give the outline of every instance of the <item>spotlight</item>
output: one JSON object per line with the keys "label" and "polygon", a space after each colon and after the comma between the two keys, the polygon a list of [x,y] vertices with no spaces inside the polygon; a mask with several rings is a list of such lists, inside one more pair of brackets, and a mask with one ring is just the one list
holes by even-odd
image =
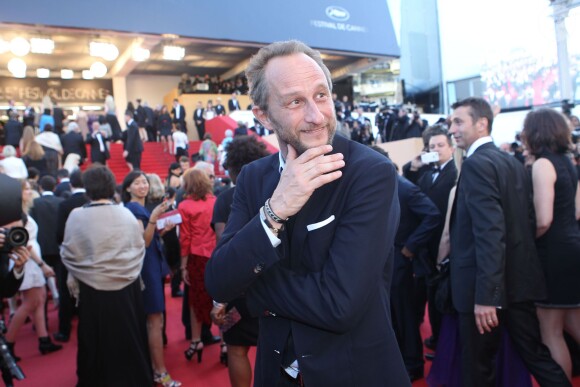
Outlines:
{"label": "spotlight", "polygon": [[73,70],[69,69],[61,69],[61,78],[64,79],[71,79],[74,77],[74,73]]}
{"label": "spotlight", "polygon": [[9,71],[11,72],[13,76],[20,78],[24,78],[25,77],[27,65],[26,64],[22,59],[18,58],[14,58],[9,61],[7,66]]}
{"label": "spotlight", "polygon": [[150,51],[141,47],[136,47],[133,49],[132,56],[133,60],[139,62],[146,61],[150,56]]}
{"label": "spotlight", "polygon": [[30,43],[25,39],[21,37],[15,37],[10,43],[10,48],[13,54],[17,56],[23,56],[27,55],[30,51]]}
{"label": "spotlight", "polygon": [[185,55],[185,50],[183,47],[177,46],[167,45],[163,47],[163,58],[166,60],[172,60],[177,61],[183,59]]}
{"label": "spotlight", "polygon": [[97,78],[101,78],[106,75],[107,71],[107,67],[102,62],[96,61],[91,65],[90,70],[93,76]]}
{"label": "spotlight", "polygon": [[40,78],[49,78],[50,76],[50,70],[46,68],[41,68],[37,69],[37,77]]}
{"label": "spotlight", "polygon": [[33,53],[44,54],[51,54],[54,50],[55,44],[54,46],[54,41],[52,39],[44,38],[32,38],[30,42],[31,46],[31,52]]}

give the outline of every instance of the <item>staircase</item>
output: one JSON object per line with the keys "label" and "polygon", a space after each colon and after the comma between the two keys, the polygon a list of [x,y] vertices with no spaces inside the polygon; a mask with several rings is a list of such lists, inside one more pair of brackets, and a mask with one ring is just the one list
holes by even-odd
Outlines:
{"label": "staircase", "polygon": [[[167,176],[169,165],[175,161],[175,156],[169,154],[163,151],[162,143],[152,142],[147,142],[143,144],[144,146],[144,151],[142,154],[141,169],[146,173],[153,173],[158,175],[164,182]],[[123,157],[123,144],[119,143],[110,144],[110,152],[111,158],[107,161],[107,165],[115,175],[117,183],[121,183],[129,171],[127,164]],[[190,156],[198,152],[201,142],[199,141],[190,141],[189,150]],[[88,152],[90,155],[90,148]],[[88,166],[90,164],[84,163]]]}

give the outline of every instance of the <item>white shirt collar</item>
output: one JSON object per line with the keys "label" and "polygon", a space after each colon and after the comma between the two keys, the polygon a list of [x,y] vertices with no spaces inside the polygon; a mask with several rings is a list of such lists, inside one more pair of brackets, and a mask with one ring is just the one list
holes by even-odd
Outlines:
{"label": "white shirt collar", "polygon": [[86,190],[83,188],[73,188],[71,192],[72,194],[81,193],[86,193]]}
{"label": "white shirt collar", "polygon": [[488,143],[493,142],[493,140],[491,136],[486,136],[478,139],[473,143],[472,143],[467,152],[466,156],[467,158],[469,157],[481,146]]}
{"label": "white shirt collar", "polygon": [[440,170],[442,170],[445,166],[449,164],[449,162],[453,161],[453,157],[452,157],[448,160],[444,163],[445,164],[440,165]]}
{"label": "white shirt collar", "polygon": [[51,191],[43,191],[41,194],[41,196],[54,196],[54,193]]}

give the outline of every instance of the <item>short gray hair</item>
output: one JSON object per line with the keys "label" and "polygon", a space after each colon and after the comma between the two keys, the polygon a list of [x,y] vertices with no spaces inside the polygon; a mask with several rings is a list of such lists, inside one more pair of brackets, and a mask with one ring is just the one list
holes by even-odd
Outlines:
{"label": "short gray hair", "polygon": [[70,122],[67,127],[67,133],[69,133],[73,131],[77,131],[79,128],[78,124],[75,122]]}
{"label": "short gray hair", "polygon": [[332,81],[330,72],[323,62],[319,51],[312,49],[302,42],[295,40],[276,42],[262,48],[251,59],[245,73],[249,84],[249,93],[254,105],[266,112],[268,111],[268,104],[269,92],[268,85],[265,78],[265,69],[270,60],[277,57],[285,56],[289,56],[293,54],[303,53],[314,60],[322,70],[327,80],[329,90],[332,91]]}
{"label": "short gray hair", "polygon": [[11,145],[6,145],[4,148],[2,153],[4,157],[12,157],[16,156],[16,149]]}

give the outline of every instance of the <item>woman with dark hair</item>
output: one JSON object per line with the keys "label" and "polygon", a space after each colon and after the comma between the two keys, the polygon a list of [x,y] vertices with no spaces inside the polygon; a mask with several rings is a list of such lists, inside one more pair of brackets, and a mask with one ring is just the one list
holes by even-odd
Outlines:
{"label": "woman with dark hair", "polygon": [[168,175],[166,181],[166,185],[167,187],[171,187],[176,189],[180,187],[181,183],[181,176],[182,172],[179,163],[175,162],[171,163],[168,169]]}
{"label": "woman with dark hair", "polygon": [[548,297],[537,304],[537,310],[543,342],[547,345],[553,358],[562,368],[570,380],[572,372],[571,358],[562,333],[566,330],[580,345],[580,288],[577,283],[580,278],[580,232],[577,221],[580,217],[580,192],[577,175],[569,155],[571,148],[571,129],[568,122],[564,116],[552,109],[543,108],[528,113],[524,122],[522,138],[529,154],[533,157],[532,174],[536,220],[536,246],[545,273]]}
{"label": "woman with dark hair", "polygon": [[[147,329],[149,346],[154,373],[154,381],[166,387],[179,387],[181,383],[172,379],[165,366],[163,351],[163,339],[162,335],[163,319],[163,313],[165,309],[164,292],[164,278],[170,272],[163,256],[160,234],[157,230],[156,224],[160,215],[168,209],[169,201],[163,201],[150,212],[145,206],[150,187],[147,176],[143,171],[133,170],[125,178],[122,185],[122,200],[125,206],[142,224],[142,238],[145,242],[146,252],[143,267],[141,271],[141,277],[145,287],[142,293],[143,300],[147,317]],[[168,224],[161,232],[161,235],[173,228],[173,224]]]}
{"label": "woman with dark hair", "polygon": [[78,347],[77,364],[78,386],[151,386],[153,382],[147,339],[146,322],[139,278],[145,252],[145,244],[142,237],[142,226],[125,207],[113,204],[112,198],[115,192],[115,178],[106,166],[91,166],[83,175],[84,188],[90,200],[88,204],[72,211],[67,221],[61,251],[62,260],[69,273],[69,287],[79,304]]}
{"label": "woman with dark hair", "polygon": [[183,180],[184,195],[185,199],[179,204],[178,208],[182,218],[182,223],[180,227],[181,257],[181,269],[184,281],[189,287],[189,302],[191,322],[191,336],[192,340],[189,347],[185,352],[185,356],[189,361],[196,353],[198,362],[202,360],[203,343],[200,341],[202,324],[211,324],[210,313],[212,306],[212,300],[205,289],[204,280],[205,267],[216,245],[215,234],[211,224],[212,214],[216,198],[213,194],[213,185],[207,174],[203,171],[198,169],[190,169],[185,172]]}

